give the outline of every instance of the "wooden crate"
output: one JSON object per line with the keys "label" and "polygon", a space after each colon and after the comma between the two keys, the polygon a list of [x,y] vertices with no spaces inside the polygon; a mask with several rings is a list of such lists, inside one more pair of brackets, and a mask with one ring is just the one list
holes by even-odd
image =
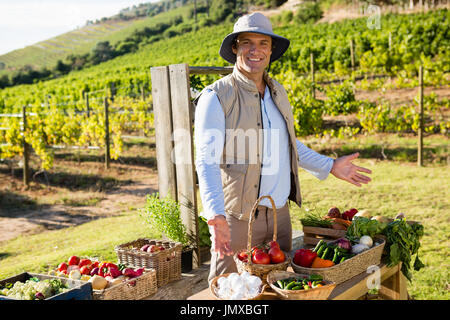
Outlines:
{"label": "wooden crate", "polygon": [[346,233],[346,230],[338,230],[330,228],[311,227],[307,226],[303,226],[303,230],[304,234],[303,239],[303,243],[313,245],[317,244],[320,240],[324,240],[326,242],[330,242],[340,238],[344,237]]}
{"label": "wooden crate", "polygon": [[[92,288],[91,283],[65,278],[47,275],[24,272],[20,274],[14,276],[0,281],[0,287],[5,285],[7,283],[13,283],[13,284],[17,281],[24,282],[30,278],[35,277],[40,280],[53,279],[59,279],[68,286],[70,290],[50,297],[44,300],[92,300]],[[4,296],[0,296],[0,300],[18,300],[16,299]]]}

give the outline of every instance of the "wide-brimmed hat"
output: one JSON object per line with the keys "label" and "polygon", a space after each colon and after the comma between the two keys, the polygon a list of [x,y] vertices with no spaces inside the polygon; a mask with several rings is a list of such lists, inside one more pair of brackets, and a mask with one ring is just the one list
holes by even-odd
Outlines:
{"label": "wide-brimmed hat", "polygon": [[272,29],[272,25],[269,19],[262,14],[257,12],[251,14],[245,15],[238,19],[234,26],[233,32],[227,35],[222,42],[219,52],[220,56],[230,63],[234,64],[236,61],[236,56],[232,50],[232,45],[235,38],[241,33],[247,32],[256,33],[267,35],[272,37],[273,48],[270,61],[272,62],[280,58],[288,48],[290,44],[289,40],[281,36],[275,34]]}

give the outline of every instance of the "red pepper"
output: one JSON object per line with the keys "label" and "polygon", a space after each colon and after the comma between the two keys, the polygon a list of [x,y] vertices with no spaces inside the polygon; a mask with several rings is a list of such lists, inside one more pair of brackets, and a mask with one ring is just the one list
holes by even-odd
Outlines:
{"label": "red pepper", "polygon": [[118,276],[122,275],[122,272],[117,268],[110,266],[112,267],[108,267],[105,276],[110,276],[114,278],[118,277]]}
{"label": "red pepper", "polygon": [[108,268],[104,267],[100,267],[102,268],[99,268],[98,276],[99,274],[99,276],[106,277],[107,276]]}
{"label": "red pepper", "polygon": [[105,267],[110,268],[108,267],[112,267],[118,269],[120,268],[116,265],[116,264],[108,262],[109,263],[106,263]]}
{"label": "red pepper", "polygon": [[317,253],[309,249],[300,249],[295,252],[294,261],[294,263],[300,266],[305,267],[310,267],[317,256]]}
{"label": "red pepper", "polygon": [[354,208],[351,209],[346,211],[342,214],[342,218],[349,221],[352,221],[353,217],[358,213],[358,210]]}

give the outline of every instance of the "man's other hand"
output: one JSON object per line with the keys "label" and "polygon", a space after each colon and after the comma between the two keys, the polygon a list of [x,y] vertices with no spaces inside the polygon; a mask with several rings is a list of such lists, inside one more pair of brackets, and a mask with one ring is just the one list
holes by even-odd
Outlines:
{"label": "man's other hand", "polygon": [[372,174],[371,170],[361,167],[355,165],[351,162],[359,156],[359,153],[355,153],[350,155],[340,157],[335,160],[331,172],[334,176],[340,179],[344,180],[353,184],[361,188],[361,183],[366,184],[372,180],[370,178],[360,173],[361,172]]}
{"label": "man's other hand", "polygon": [[208,225],[212,226],[213,228],[212,232],[214,251],[219,254],[219,259],[223,259],[225,255],[229,256],[233,254],[233,252],[231,249],[231,243],[230,245],[231,239],[230,232],[228,223],[226,220],[225,216],[221,215],[215,215],[214,218],[207,221]]}

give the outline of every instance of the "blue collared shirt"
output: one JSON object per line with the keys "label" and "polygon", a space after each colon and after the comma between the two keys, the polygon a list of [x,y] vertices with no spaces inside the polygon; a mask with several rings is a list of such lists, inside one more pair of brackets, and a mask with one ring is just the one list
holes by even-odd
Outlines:
{"label": "blue collared shirt", "polygon": [[[201,215],[208,219],[212,218],[216,213],[225,215],[223,190],[219,165],[223,150],[225,133],[225,115],[216,94],[212,91],[207,91],[199,98],[195,113],[195,128],[196,168],[199,181],[199,187],[203,208]],[[260,195],[270,195],[274,201],[277,208],[283,207],[288,199],[291,185],[290,180],[290,164],[289,137],[285,121],[272,99],[268,87],[266,86],[264,96],[261,100],[261,111],[263,123],[263,152],[260,191]],[[330,172],[333,164],[333,159],[315,152],[297,140],[297,150],[299,158],[299,166],[315,176],[321,180],[326,179]],[[272,207],[268,199],[263,199],[259,205]],[[211,155],[211,149],[215,151]]]}

